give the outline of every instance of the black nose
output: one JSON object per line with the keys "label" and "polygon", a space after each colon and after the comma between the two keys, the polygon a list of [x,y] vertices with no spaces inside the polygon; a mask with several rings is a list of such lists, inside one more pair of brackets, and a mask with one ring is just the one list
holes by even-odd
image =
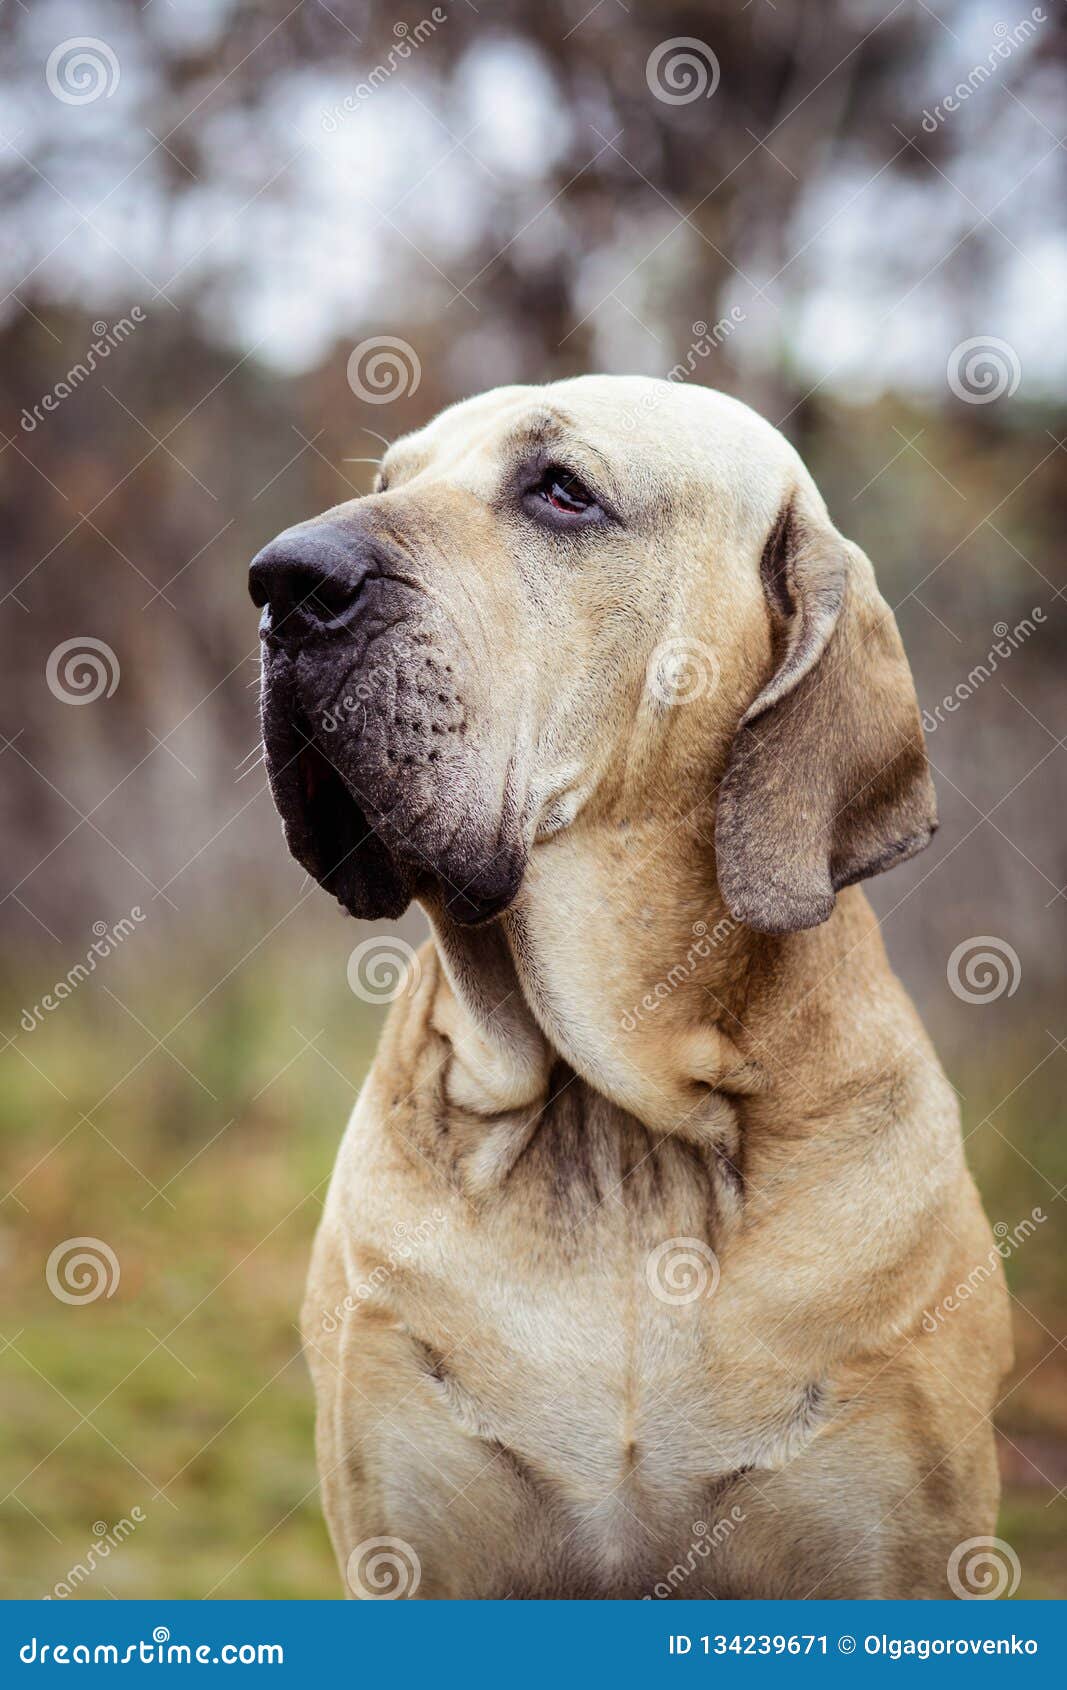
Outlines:
{"label": "black nose", "polygon": [[279,637],[296,636],[314,629],[339,624],[353,607],[367,573],[366,548],[352,531],[328,522],[312,521],[284,531],[259,552],[249,568],[249,591],[257,607],[269,606],[271,632]]}

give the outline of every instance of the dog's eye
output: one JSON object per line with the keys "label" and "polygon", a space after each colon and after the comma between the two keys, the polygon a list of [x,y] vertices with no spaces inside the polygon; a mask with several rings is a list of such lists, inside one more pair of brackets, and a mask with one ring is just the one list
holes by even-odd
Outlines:
{"label": "dog's eye", "polygon": [[549,466],[533,490],[534,495],[554,509],[565,514],[577,515],[595,507],[597,502],[595,498],[576,476],[559,466]]}

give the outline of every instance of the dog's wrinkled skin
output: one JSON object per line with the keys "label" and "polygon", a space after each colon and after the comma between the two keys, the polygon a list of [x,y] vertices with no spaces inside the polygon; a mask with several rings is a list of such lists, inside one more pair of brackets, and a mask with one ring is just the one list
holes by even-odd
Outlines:
{"label": "dog's wrinkled skin", "polygon": [[[859,881],[923,849],[936,825],[916,703],[898,635],[865,556],[838,535],[806,470],[784,439],[741,404],[712,392],[641,379],[588,377],[541,388],[506,388],[456,406],[385,454],[382,489],[283,535],[253,565],[253,595],[264,604],[265,732],[271,778],[293,852],[356,915],[397,915],[418,896],[433,925],[414,990],[398,999],[342,1145],[314,1253],[303,1326],[318,1397],[318,1451],[325,1507],[338,1558],[356,1594],[374,1594],[357,1569],[368,1539],[398,1539],[419,1561],[419,1597],[938,1597],[956,1544],[994,1529],[998,1487],[989,1414],[1011,1351],[1000,1276],[944,1317],[930,1314],[993,1244],[962,1154],[956,1102],[886,954]],[[598,497],[592,514],[561,518],[535,489],[557,463]],[[659,664],[679,640],[696,668],[673,704]]]}

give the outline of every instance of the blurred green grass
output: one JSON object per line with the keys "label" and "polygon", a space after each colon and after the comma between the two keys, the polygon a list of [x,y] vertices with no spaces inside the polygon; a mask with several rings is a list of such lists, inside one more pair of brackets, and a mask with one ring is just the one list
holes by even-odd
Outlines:
{"label": "blurred green grass", "polygon": [[[139,1507],[144,1520],[76,1589],[83,1597],[334,1597],[340,1590],[315,1487],[312,1396],[295,1329],[309,1250],[340,1134],[373,1050],[381,1018],[343,989],[343,973],[303,944],[229,976],[210,959],[170,980],[156,959],[147,974],[93,980],[6,1057],[0,1129],[12,1194],[1,1210],[0,1340],[6,1425],[0,1548],[4,1596],[44,1596],[119,1522]],[[1062,1554],[1067,1478],[1067,1353],[1056,1343],[1067,1301],[1067,1258],[1062,1248],[1062,1203],[1046,1183],[1067,1184],[1067,1143],[1050,1063],[1017,1085],[1038,1059],[1020,1042],[977,1051],[966,1075],[968,1149],[991,1217],[1012,1226],[1038,1204],[1049,1217],[1010,1261],[1018,1362],[999,1416],[1007,1489],[1000,1528],[1023,1562],[1020,1596],[1067,1597]],[[58,1301],[45,1285],[45,1263],[55,1243],[78,1235],[104,1239],[120,1258],[121,1278],[114,1296],[76,1307]],[[209,1000],[184,1021],[196,980],[218,980]],[[13,997],[2,1025],[18,1021]],[[163,1047],[154,1037],[180,1023]]]}

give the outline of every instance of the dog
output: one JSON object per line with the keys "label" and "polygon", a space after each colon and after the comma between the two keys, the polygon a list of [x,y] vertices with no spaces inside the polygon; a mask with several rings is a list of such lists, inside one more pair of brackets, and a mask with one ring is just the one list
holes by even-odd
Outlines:
{"label": "dog", "polygon": [[[539,387],[510,386],[458,403],[386,451],[374,491],[283,532],[251,564],[251,595],[263,612],[263,731],[271,786],[291,853],[355,918],[397,918],[417,899],[433,935],[409,966],[341,1147],[313,1252],[302,1326],[317,1398],[317,1454],[326,1518],[349,1595],[431,1598],[909,1598],[949,1596],[953,1552],[995,1526],[998,1492],[991,1409],[1011,1357],[1006,1293],[987,1220],[964,1162],[956,1100],[886,953],[860,882],[908,860],[928,844],[937,822],[916,697],[897,629],[865,555],[836,531],[806,467],[780,433],[740,402],[711,390],[643,378],[587,376]],[[989,1258],[999,1270],[948,1315],[944,1295]]]}

